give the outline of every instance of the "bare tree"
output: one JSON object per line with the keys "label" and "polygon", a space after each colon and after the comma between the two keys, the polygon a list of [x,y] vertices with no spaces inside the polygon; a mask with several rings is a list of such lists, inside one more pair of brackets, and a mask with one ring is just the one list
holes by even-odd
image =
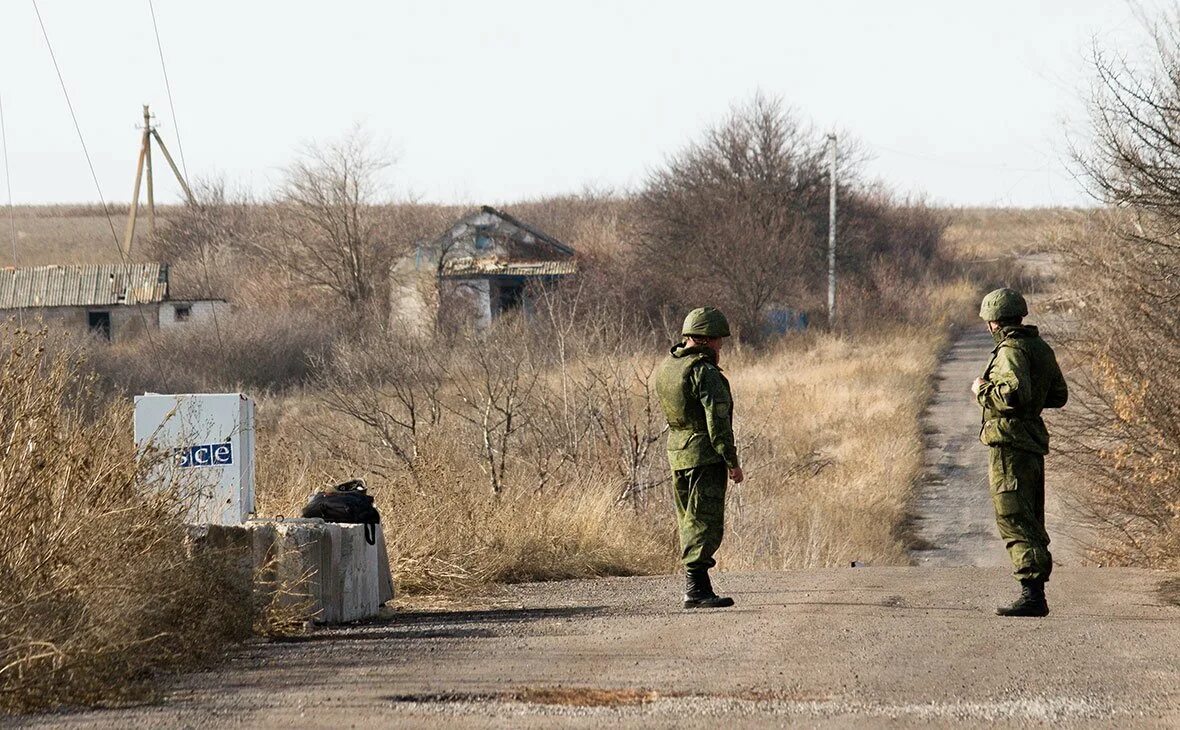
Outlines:
{"label": "bare tree", "polygon": [[173,265],[170,282],[174,291],[189,297],[230,297],[238,288],[235,281],[242,250],[263,233],[263,222],[257,202],[245,191],[230,191],[223,180],[205,180],[194,185],[195,202],[186,204],[177,211],[163,218],[161,226],[147,241],[147,248],[153,258]]}
{"label": "bare tree", "polygon": [[1068,349],[1081,367],[1073,374],[1075,387],[1065,431],[1070,466],[1078,470],[1074,494],[1100,527],[1101,543],[1095,546],[1102,559],[1167,568],[1180,566],[1180,459],[1176,446],[1180,441],[1180,50],[1180,20],[1173,14],[1148,27],[1154,41],[1154,64],[1134,66],[1123,57],[1095,49],[1093,59],[1096,81],[1091,104],[1092,144],[1076,150],[1076,158],[1096,198],[1109,205],[1063,242],[1061,250],[1084,323],[1077,330]]}
{"label": "bare tree", "polygon": [[[742,339],[758,340],[769,310],[777,306],[801,312],[822,307],[826,289],[829,176],[826,139],[775,100],[759,95],[753,98],[650,176],[637,202],[637,269],[645,273],[654,304],[670,306],[681,314],[686,307],[713,304],[725,308]],[[838,303],[839,310],[874,309],[892,295],[912,298],[911,286],[937,264],[937,246],[947,222],[921,204],[899,203],[878,187],[864,184],[856,173],[864,156],[856,142],[842,136],[837,174],[841,212],[838,221],[838,266],[843,284],[839,292],[855,293]],[[884,267],[893,281],[880,275]]]}
{"label": "bare tree", "polygon": [[[339,345],[333,354],[331,368],[326,368],[319,399],[329,411],[346,416],[351,423],[361,426],[361,438],[375,453],[405,470],[417,487],[421,490],[420,457],[425,441],[439,425],[442,418],[441,392],[443,381],[437,352],[420,338],[383,327],[377,331]],[[321,429],[334,429],[334,422],[328,419]],[[333,440],[341,441],[341,433],[329,433]]]}
{"label": "bare tree", "polygon": [[392,262],[411,249],[422,212],[409,205],[395,205],[388,194],[382,177],[393,161],[377,149],[365,133],[357,129],[339,141],[308,145],[286,170],[279,196],[272,210],[273,233],[259,240],[254,249],[306,285],[326,289],[354,310],[362,310],[377,302],[385,285]]}
{"label": "bare tree", "polygon": [[757,338],[767,304],[789,301],[793,306],[806,305],[817,289],[807,280],[821,267],[824,251],[817,229],[820,209],[826,199],[823,140],[775,101],[759,94],[749,104],[736,108],[725,122],[707,131],[702,141],[674,156],[650,177],[639,201],[641,265],[657,274],[666,299],[679,305],[705,300],[727,308],[744,338]]}
{"label": "bare tree", "polygon": [[467,338],[448,357],[447,373],[453,386],[453,395],[443,400],[444,407],[451,413],[473,427],[484,470],[492,493],[497,496],[503,491],[516,446],[531,421],[528,405],[541,374],[528,337],[526,323],[516,317],[496,323],[492,332],[482,339]]}

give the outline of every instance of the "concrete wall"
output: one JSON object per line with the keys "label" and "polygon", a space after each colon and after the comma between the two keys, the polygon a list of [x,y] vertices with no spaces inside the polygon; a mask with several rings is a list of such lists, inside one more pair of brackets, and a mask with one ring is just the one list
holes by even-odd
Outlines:
{"label": "concrete wall", "polygon": [[343,623],[376,616],[381,604],[393,599],[393,584],[383,532],[378,525],[376,545],[367,545],[363,525],[325,523],[320,520],[293,519],[289,520],[255,520],[240,526],[189,525],[189,537],[194,549],[223,550],[238,573],[238,580],[247,582],[268,601],[280,590],[278,601],[293,606],[307,604],[314,620],[323,623]]}
{"label": "concrete wall", "polygon": [[144,304],[142,305],[117,305],[86,307],[80,306],[36,308],[27,308],[20,310],[5,310],[5,314],[14,317],[18,316],[18,311],[27,324],[41,323],[53,328],[67,328],[82,332],[88,331],[88,315],[92,312],[105,312],[110,314],[112,341],[118,341],[144,331],[145,326],[153,329],[159,327],[159,304]]}
{"label": "concrete wall", "polygon": [[433,332],[438,298],[437,278],[432,267],[419,268],[411,256],[399,261],[392,267],[390,277],[390,314],[392,323],[399,324],[420,335],[426,336]]}
{"label": "concrete wall", "polygon": [[[228,302],[211,300],[169,300],[158,304],[27,308],[21,310],[5,310],[6,315],[16,317],[18,312],[29,323],[41,323],[53,328],[68,328],[85,333],[89,328],[89,313],[105,312],[110,315],[112,341],[119,341],[143,332],[145,328],[174,330],[186,327],[212,326],[215,310],[219,323],[224,324],[231,315],[231,306]],[[189,319],[181,320],[177,318],[177,308],[189,307]]]}
{"label": "concrete wall", "polygon": [[443,280],[440,284],[442,290],[441,302],[451,310],[450,314],[470,321],[476,330],[482,332],[490,326],[493,315],[491,295],[492,286],[488,279],[466,279],[464,280]]}
{"label": "concrete wall", "polygon": [[[228,302],[216,300],[171,300],[160,303],[159,308],[159,328],[165,330],[179,329],[187,327],[194,327],[213,326],[216,317],[217,323],[223,325],[227,322],[231,314],[231,308]],[[188,314],[187,319],[178,316],[178,311],[181,316],[187,307]]]}

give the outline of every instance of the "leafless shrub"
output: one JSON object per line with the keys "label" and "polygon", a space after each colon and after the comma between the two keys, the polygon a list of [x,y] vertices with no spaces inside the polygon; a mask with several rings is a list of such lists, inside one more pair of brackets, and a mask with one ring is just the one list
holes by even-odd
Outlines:
{"label": "leafless shrub", "polygon": [[214,658],[229,642],[248,635],[251,621],[250,596],[233,581],[216,553],[189,554],[185,548],[180,501],[168,490],[145,489],[148,471],[137,463],[129,434],[130,404],[121,402],[100,405],[74,354],[47,350],[45,336],[5,332],[0,375],[0,553],[0,709],[24,710],[78,702],[115,702],[147,692],[154,672],[197,666]]}
{"label": "leafless shrub", "polygon": [[334,341],[348,333],[347,325],[310,310],[261,309],[236,312],[218,322],[178,331],[160,331],[153,334],[151,343],[145,336],[111,344],[85,338],[78,340],[88,351],[88,363],[108,385],[122,393],[165,392],[210,392],[241,389],[259,391],[288,388],[310,381],[331,353]]}
{"label": "leafless shrub", "polygon": [[660,348],[656,338],[635,336],[644,329],[634,311],[623,311],[593,295],[584,285],[547,292],[537,300],[532,332],[546,356],[551,375],[542,379],[533,411],[534,447],[530,450],[543,465],[537,469],[539,490],[554,476],[561,476],[561,467],[584,468],[590,464],[614,474],[619,501],[635,503],[650,496],[649,490],[665,482],[661,441],[665,425],[655,401],[652,379]]}
{"label": "leafless shrub", "polygon": [[1097,80],[1091,105],[1094,145],[1076,153],[1094,194],[1112,208],[1065,237],[1061,250],[1082,319],[1068,350],[1081,366],[1066,423],[1071,466],[1076,467],[1075,495],[1099,526],[1100,541],[1094,548],[1100,560],[1169,568],[1180,566],[1180,344],[1180,170],[1180,90],[1175,83],[1180,76],[1180,20],[1173,14],[1151,28],[1156,52],[1154,67],[1138,68],[1098,50],[1093,57]]}
{"label": "leafless shrub", "polygon": [[[358,437],[373,450],[375,462],[384,457],[408,473],[418,488],[423,487],[419,470],[425,442],[444,416],[440,392],[443,385],[443,365],[438,348],[420,337],[391,327],[380,326],[356,339],[340,343],[328,362],[322,364],[324,373],[319,399],[329,412],[347,417],[350,427],[360,426]],[[328,418],[314,425],[313,430],[321,441],[338,442],[352,434],[342,432],[339,420]],[[370,462],[369,469],[377,469],[376,464]],[[387,468],[377,471],[388,475]]]}
{"label": "leafless shrub", "polygon": [[148,238],[145,248],[153,260],[171,264],[169,286],[172,297],[207,298],[238,298],[247,281],[241,268],[248,263],[242,252],[253,240],[263,235],[263,212],[258,202],[247,192],[228,192],[224,181],[212,180],[198,183],[194,188],[195,202],[170,210],[155,233]]}
{"label": "leafless shrub", "polygon": [[531,416],[527,406],[534,393],[541,371],[523,320],[519,318],[508,318],[498,323],[488,337],[480,339],[468,339],[445,359],[446,374],[451,384],[451,395],[442,400],[442,407],[469,426],[480,456],[481,466],[493,495],[503,491],[509,465],[523,431],[530,426]]}

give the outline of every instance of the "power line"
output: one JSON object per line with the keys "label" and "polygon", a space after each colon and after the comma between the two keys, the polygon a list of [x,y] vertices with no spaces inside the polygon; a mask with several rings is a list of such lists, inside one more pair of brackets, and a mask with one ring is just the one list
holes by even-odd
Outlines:
{"label": "power line", "polygon": [[[17,233],[15,221],[15,211],[13,203],[9,157],[2,97],[0,97],[0,146],[3,152],[4,160],[4,168],[9,216],[13,264],[14,268],[19,266],[17,246]],[[17,307],[18,319],[22,330],[24,326],[23,308]]]}
{"label": "power line", "polygon": [[103,196],[98,178],[82,132],[59,65],[51,43],[36,0],[31,0],[34,9],[48,50],[53,64],[80,143],[87,163],[101,204],[109,226],[112,239],[121,256],[123,256],[117,233],[107,205]]}
{"label": "power line", "polygon": [[1042,172],[1052,172],[1052,168],[1048,166],[1036,168],[1015,167],[1004,165],[960,161],[948,159],[926,154],[911,152],[873,143],[868,143],[870,147],[893,154],[945,165],[949,166],[970,168],[989,169],[1023,173]]}
{"label": "power line", "polygon": [[[176,134],[177,144],[185,179],[189,178],[184,150],[174,105],[173,98],[158,26],[153,0],[148,0],[156,42],[170,110]],[[224,343],[218,317],[216,302],[212,302],[211,309],[214,328],[220,354],[224,357],[225,351]],[[201,260],[206,293],[210,291],[210,278],[207,257],[202,250]],[[203,214],[203,210],[197,204],[195,198],[189,193],[189,203],[199,214]],[[187,181],[184,185],[187,191]],[[160,144],[164,145],[161,139]]]}
{"label": "power line", "polygon": [[[89,152],[62,73],[36,0],[31,0],[44,40],[52,61],[81,146],[91,174],[100,203],[103,209],[114,244],[124,265],[129,263],[121,245]],[[158,350],[145,315],[140,307],[136,307],[142,324],[157,371],[157,376],[162,378],[163,370],[161,366]]]}
{"label": "power line", "polygon": [[185,178],[189,178],[184,150],[174,105],[172,93],[159,31],[153,1],[148,0],[156,42],[172,119],[176,134],[178,150]]}

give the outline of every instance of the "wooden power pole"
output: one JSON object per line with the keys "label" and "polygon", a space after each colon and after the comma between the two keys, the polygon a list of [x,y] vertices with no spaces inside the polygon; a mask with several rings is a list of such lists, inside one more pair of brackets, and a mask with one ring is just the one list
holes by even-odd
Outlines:
{"label": "wooden power pole", "polygon": [[828,245],[828,322],[829,328],[834,328],[836,319],[836,216],[837,194],[837,135],[833,133],[828,135],[830,159],[829,226]]}
{"label": "wooden power pole", "polygon": [[125,255],[130,255],[134,237],[139,205],[140,186],[146,169],[147,205],[147,214],[149,231],[155,233],[155,213],[154,184],[152,168],[152,140],[154,139],[164,157],[183,190],[187,201],[191,205],[195,205],[196,201],[186,181],[174,161],[160,135],[153,125],[149,106],[145,104],[143,108],[143,129],[133,188],[133,192],[124,239],[123,250]]}

